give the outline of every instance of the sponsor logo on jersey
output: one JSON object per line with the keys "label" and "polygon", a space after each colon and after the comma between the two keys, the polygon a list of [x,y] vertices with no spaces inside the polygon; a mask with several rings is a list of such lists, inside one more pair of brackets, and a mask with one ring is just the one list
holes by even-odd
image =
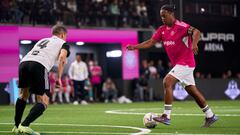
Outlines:
{"label": "sponsor logo on jersey", "polygon": [[166,46],[171,46],[175,45],[175,41],[165,41],[162,43]]}

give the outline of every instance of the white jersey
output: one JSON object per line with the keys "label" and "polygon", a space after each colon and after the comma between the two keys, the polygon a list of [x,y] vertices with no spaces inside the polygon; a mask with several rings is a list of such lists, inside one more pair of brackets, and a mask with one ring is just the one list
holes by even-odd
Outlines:
{"label": "white jersey", "polygon": [[61,39],[56,36],[53,36],[49,38],[45,38],[38,41],[34,46],[30,52],[25,56],[24,57],[21,62],[28,61],[35,61],[41,64],[49,71],[51,70],[51,69],[54,65],[58,58],[58,56],[62,47],[65,42],[65,41]]}

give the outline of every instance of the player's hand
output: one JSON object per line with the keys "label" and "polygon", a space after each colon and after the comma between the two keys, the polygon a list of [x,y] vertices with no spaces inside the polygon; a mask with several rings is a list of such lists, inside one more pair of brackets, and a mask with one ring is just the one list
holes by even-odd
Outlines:
{"label": "player's hand", "polygon": [[62,82],[60,77],[56,82],[56,87],[58,88],[62,87]]}
{"label": "player's hand", "polygon": [[199,50],[197,45],[193,45],[192,48],[193,53],[196,55],[197,55]]}
{"label": "player's hand", "polygon": [[127,48],[127,50],[132,51],[130,50],[135,50],[136,48],[136,47],[132,45],[128,45]]}

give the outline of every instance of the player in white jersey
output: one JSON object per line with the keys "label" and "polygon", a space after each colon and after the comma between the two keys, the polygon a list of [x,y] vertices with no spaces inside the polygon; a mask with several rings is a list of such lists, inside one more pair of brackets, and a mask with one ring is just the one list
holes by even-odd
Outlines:
{"label": "player in white jersey", "polygon": [[[38,41],[30,52],[24,57],[20,63],[19,68],[19,80],[20,96],[17,100],[15,108],[15,125],[12,131],[14,134],[18,134],[22,133],[32,135],[39,135],[40,133],[33,131],[29,126],[32,122],[42,115],[49,103],[49,86],[48,73],[56,62],[58,62],[58,84],[61,85],[61,78],[66,60],[66,58],[70,55],[69,47],[65,42],[67,35],[67,30],[64,26],[60,25],[55,25],[52,29],[52,37],[42,39]],[[30,92],[37,95],[37,103],[33,106],[25,120],[21,124],[21,119],[26,105],[26,101],[28,98]]]}

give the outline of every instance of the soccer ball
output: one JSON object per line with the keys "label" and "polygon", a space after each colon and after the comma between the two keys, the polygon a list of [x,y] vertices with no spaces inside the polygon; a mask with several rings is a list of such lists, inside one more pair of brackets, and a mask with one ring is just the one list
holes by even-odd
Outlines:
{"label": "soccer ball", "polygon": [[143,119],[143,123],[145,127],[150,128],[155,128],[157,126],[157,122],[153,120],[154,117],[158,117],[157,116],[155,113],[148,113],[144,115]]}

